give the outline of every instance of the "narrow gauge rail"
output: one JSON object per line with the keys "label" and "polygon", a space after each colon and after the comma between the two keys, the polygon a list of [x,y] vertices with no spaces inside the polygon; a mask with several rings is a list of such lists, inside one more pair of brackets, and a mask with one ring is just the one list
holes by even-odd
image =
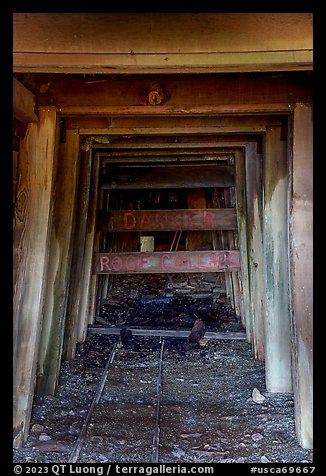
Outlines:
{"label": "narrow gauge rail", "polygon": [[[88,430],[96,407],[99,403],[106,385],[110,368],[116,357],[116,355],[119,355],[119,350],[123,348],[121,344],[121,339],[119,338],[114,344],[109,357],[107,361],[98,386],[91,404],[87,415],[75,444],[69,458],[68,463],[77,463],[82,448],[86,440]],[[160,411],[162,396],[162,376],[163,362],[164,346],[165,342],[164,338],[160,338],[161,347],[160,348],[160,354],[157,363],[156,390],[155,409],[155,417],[153,423],[152,453],[150,462],[155,463],[159,462],[159,457],[160,415]]]}

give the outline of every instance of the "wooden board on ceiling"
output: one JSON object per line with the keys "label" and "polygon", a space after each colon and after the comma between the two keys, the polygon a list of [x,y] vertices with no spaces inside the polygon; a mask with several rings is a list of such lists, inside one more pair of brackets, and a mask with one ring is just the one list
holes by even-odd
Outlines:
{"label": "wooden board on ceiling", "polygon": [[98,13],[15,13],[13,20],[13,43],[14,71],[73,72],[87,73],[94,72],[117,74],[123,72],[135,73],[152,72],[194,72],[263,71],[297,70],[312,68],[312,13]]}

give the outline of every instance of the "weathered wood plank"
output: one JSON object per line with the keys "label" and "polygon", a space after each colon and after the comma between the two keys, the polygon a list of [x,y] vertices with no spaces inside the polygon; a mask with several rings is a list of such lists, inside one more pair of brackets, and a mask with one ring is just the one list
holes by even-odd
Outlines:
{"label": "weathered wood plank", "polygon": [[168,136],[148,136],[145,141],[142,136],[119,137],[111,138],[107,136],[94,137],[93,142],[98,150],[98,154],[105,160],[111,157],[118,157],[122,155],[135,157],[137,155],[146,161],[146,157],[151,156],[155,153],[156,157],[160,155],[184,155],[188,156],[192,154],[222,154],[226,157],[232,158],[235,151],[240,147],[245,147],[248,142],[257,142],[257,138],[240,134],[232,137],[223,134],[207,135],[197,135],[177,136],[177,142],[174,137]]}
{"label": "weathered wood plank", "polygon": [[251,310],[253,318],[253,352],[256,359],[264,360],[264,319],[263,298],[264,294],[263,261],[262,230],[263,225],[262,218],[262,162],[261,157],[257,152],[257,145],[253,143],[246,146],[245,164],[246,162],[246,189],[247,211],[247,237],[248,263],[250,286],[250,294]]}
{"label": "weathered wood plank", "polygon": [[196,188],[225,187],[234,185],[234,174],[232,166],[218,165],[201,165],[199,166],[189,166],[185,167],[179,166],[151,167],[128,167],[116,169],[112,167],[109,171],[106,178],[102,173],[101,182],[101,189],[132,189],[151,188]]}
{"label": "weathered wood plank", "polygon": [[[191,250],[208,250],[213,248],[211,232],[208,227],[205,231],[205,227],[200,231],[192,231],[197,229],[190,227],[186,238],[186,249],[190,251]],[[198,188],[198,189],[187,190],[187,204],[189,209],[195,209],[194,216],[196,216],[196,209],[204,209],[207,207],[206,196],[206,192],[204,188]],[[203,214],[206,216],[206,213]]]}
{"label": "weathered wood plank", "polygon": [[89,304],[91,288],[92,268],[93,249],[95,236],[95,231],[96,215],[98,204],[98,185],[99,163],[99,157],[92,157],[92,164],[91,177],[89,201],[89,205],[87,221],[83,268],[82,287],[78,316],[78,329],[77,340],[82,343],[85,339],[87,331],[87,327],[89,320]]}
{"label": "weathered wood plank", "polygon": [[[98,316],[99,318],[99,312],[97,312],[97,300],[99,284],[99,280],[100,276],[92,274],[90,284],[89,300],[88,311],[88,317],[89,315],[88,323],[90,324],[94,323]],[[94,236],[93,249],[93,253],[96,253],[102,251],[100,248],[101,234],[97,230]],[[104,201],[104,195],[106,199],[106,192],[102,190],[98,189],[98,206],[101,211]]]}
{"label": "weathered wood plank", "polygon": [[43,395],[56,393],[59,377],[63,344],[67,302],[67,287],[69,283],[72,245],[73,222],[76,205],[79,147],[79,135],[77,130],[68,130],[66,136],[66,144],[60,144],[56,175],[54,205],[49,257],[49,265],[43,322],[41,339],[40,343],[36,381],[36,392]]}
{"label": "weathered wood plank", "polygon": [[288,233],[288,190],[289,182],[288,175],[289,174],[287,140],[282,140],[280,127],[274,126],[267,129],[266,133],[264,167],[264,207],[263,216],[264,226],[263,235],[264,269],[263,277],[264,282],[265,346],[265,375],[266,387],[269,392],[292,392],[291,360],[290,310],[289,297],[289,263],[288,258],[289,252]]}
{"label": "weathered wood plank", "polygon": [[77,203],[76,220],[74,238],[74,247],[72,253],[71,275],[70,280],[69,293],[67,305],[67,312],[65,324],[65,338],[64,343],[63,356],[66,360],[70,360],[74,358],[76,349],[78,325],[78,315],[82,291],[82,279],[85,244],[89,197],[91,170],[91,149],[86,147],[81,152]]}
{"label": "weathered wood plank", "polygon": [[[312,49],[312,13],[227,13],[79,13],[75,12],[70,14],[54,13],[14,13],[14,52],[48,52],[88,54],[101,52],[114,55],[129,54],[131,64],[137,64],[133,58],[138,53],[155,55],[162,52],[178,54],[183,53],[196,53],[201,54],[216,50],[218,45],[219,51],[232,52],[270,52]],[[83,25],[83,41],[76,41],[80,36],[80,25]],[[156,32],[155,39],[152,32]],[[245,37],[242,31],[246,31]],[[169,64],[165,56],[165,62]]]}
{"label": "weathered wood plank", "polygon": [[[166,101],[158,106],[148,106],[147,95],[153,86],[153,79],[151,75],[134,76],[131,81],[128,75],[114,76],[102,75],[94,79],[80,75],[49,74],[41,76],[30,72],[24,83],[34,94],[51,84],[45,94],[40,92],[37,96],[38,104],[45,106],[54,104],[59,105],[59,113],[69,117],[87,116],[87,126],[80,129],[96,129],[100,125],[98,121],[96,127],[90,127],[91,117],[98,120],[99,114],[107,120],[102,129],[119,127],[122,123],[118,117],[126,121],[132,120],[136,114],[139,119],[139,126],[135,123],[129,126],[132,134],[132,127],[156,127],[159,120],[177,119],[180,115],[184,116],[186,128],[192,125],[188,122],[196,116],[210,115],[210,122],[215,115],[216,122],[212,126],[222,126],[230,113],[247,114],[242,125],[248,124],[248,113],[266,114],[291,111],[294,99],[303,103],[313,101],[312,85],[313,74],[309,72],[286,75],[203,75],[189,74],[160,76],[157,80],[168,92]],[[174,120],[170,125],[166,123],[165,127],[171,128],[171,133],[178,128]],[[150,121],[143,123],[149,113],[152,117]],[[206,118],[204,125],[209,125]]]}
{"label": "weathered wood plank", "polygon": [[135,127],[115,128],[111,127],[98,129],[94,128],[85,129],[81,128],[79,133],[82,135],[102,136],[109,135],[129,135],[127,134],[148,135],[163,136],[168,134],[172,136],[186,134],[214,134],[237,133],[262,133],[265,127],[259,126],[256,127],[252,126],[204,126],[201,124],[190,127],[148,127]]}
{"label": "weathered wood plank", "polygon": [[[140,53],[132,55],[128,53],[122,54],[110,54],[92,53],[88,54],[68,53],[27,53],[18,52],[13,54],[15,72],[29,72],[32,66],[33,72],[50,73],[91,73],[106,73],[111,72],[115,74],[174,73],[184,73],[186,69],[192,73],[224,73],[274,71],[297,71],[312,70],[313,60],[312,50],[306,51],[296,50],[292,51],[252,52],[209,52],[205,54],[195,53],[188,54],[184,53],[180,54],[168,53],[169,64],[167,64],[167,54],[144,54]],[[156,59],[153,65],[153,58]]]}
{"label": "weathered wood plank", "polygon": [[108,232],[158,231],[165,230],[165,231],[182,230],[215,230],[220,229],[229,230],[233,230],[237,229],[236,214],[235,208],[207,209],[201,209],[182,209],[174,210],[170,209],[162,210],[127,210],[103,211],[98,213],[97,227],[97,231]]}
{"label": "weathered wood plank", "polygon": [[40,119],[38,123],[29,123],[25,138],[21,141],[19,166],[19,179],[17,187],[17,198],[15,202],[14,219],[14,285],[13,308],[14,325],[13,362],[13,427],[14,447],[21,447],[26,440],[29,428],[34,390],[38,348],[40,339],[48,260],[51,217],[52,184],[54,175],[55,155],[56,108],[49,108],[39,112]]}
{"label": "weathered wood plank", "polygon": [[245,173],[245,158],[243,152],[236,152],[235,161],[235,182],[236,204],[239,248],[241,260],[240,283],[242,302],[241,320],[246,330],[247,341],[251,343],[253,339],[253,328],[252,315],[250,297],[250,285],[249,280],[248,257],[247,234],[247,213],[246,196]]}
{"label": "weathered wood plank", "polygon": [[93,270],[94,274],[112,274],[175,273],[214,272],[239,271],[240,267],[239,263],[240,259],[239,250],[220,250],[218,251],[194,251],[170,252],[166,253],[162,252],[144,252],[130,253],[126,252],[118,253],[95,253],[94,257]]}
{"label": "weathered wood plank", "polygon": [[304,104],[297,104],[294,113],[293,156],[292,205],[290,212],[290,287],[292,328],[293,332],[292,343],[293,379],[295,409],[296,432],[301,445],[305,448],[313,448],[313,390],[314,386],[313,373],[313,248],[313,140],[313,127],[312,122],[313,118],[311,106]]}
{"label": "weathered wood plank", "polygon": [[231,101],[229,104],[204,106],[200,105],[196,106],[150,106],[143,105],[139,106],[129,106],[125,105],[119,106],[95,105],[72,105],[60,106],[59,110],[60,114],[72,116],[75,115],[116,115],[155,115],[164,115],[168,116],[183,115],[209,115],[223,116],[231,114],[241,114],[245,115],[258,113],[261,114],[274,114],[287,113],[292,111],[294,107],[294,103],[289,101],[285,102],[269,103],[271,102],[250,104],[244,102],[243,104],[233,104]]}
{"label": "weathered wood plank", "polygon": [[[232,284],[232,288],[234,307],[235,312],[238,317],[241,315],[240,310],[240,296],[239,277],[239,273],[230,273],[231,280]],[[238,235],[237,231],[224,230],[223,232],[226,236],[227,248],[231,250],[234,249],[238,249]],[[233,188],[225,188],[224,191],[224,202],[226,206],[230,207],[235,206],[235,197]]]}
{"label": "weathered wood plank", "polygon": [[[170,337],[181,337],[188,338],[190,331],[184,330],[151,329],[125,328],[132,332],[132,335],[147,336]],[[209,339],[236,340],[245,340],[246,338],[245,333],[239,332],[217,332],[207,331],[205,334],[205,339]],[[120,335],[122,328],[106,327],[93,327],[89,326],[88,331],[89,334]]]}
{"label": "weathered wood plank", "polygon": [[115,116],[111,117],[104,116],[74,116],[65,118],[65,128],[72,129],[78,128],[81,134],[85,133],[104,134],[115,134],[119,131],[129,131],[133,130],[137,134],[142,131],[147,134],[156,131],[157,134],[173,133],[174,129],[178,133],[189,133],[189,131],[200,130],[205,129],[206,133],[212,131],[220,133],[240,132],[245,133],[263,133],[267,125],[281,124],[281,120],[279,116],[260,116],[223,117],[217,118],[213,116],[196,117],[190,116],[183,117],[177,116],[172,117],[158,116],[152,116],[150,123],[146,117]]}
{"label": "weathered wood plank", "polygon": [[38,117],[35,112],[36,102],[35,96],[22,84],[15,78],[13,78],[13,117],[23,122],[37,122],[39,121]]}

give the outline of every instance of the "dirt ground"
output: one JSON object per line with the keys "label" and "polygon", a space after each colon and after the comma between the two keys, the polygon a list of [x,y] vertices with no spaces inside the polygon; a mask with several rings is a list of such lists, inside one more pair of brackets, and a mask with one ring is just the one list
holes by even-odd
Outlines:
{"label": "dirt ground", "polygon": [[[106,383],[99,402],[95,408],[78,455],[78,463],[153,463],[153,441],[155,421],[159,414],[159,428],[158,463],[313,463],[313,451],[300,448],[295,434],[293,394],[267,393],[264,382],[264,362],[254,360],[250,344],[245,340],[203,340],[192,344],[185,338],[130,336],[122,341],[117,336],[93,334],[83,343],[77,345],[76,359],[62,364],[58,390],[55,396],[35,396],[28,440],[23,448],[13,450],[13,462],[18,463],[70,463],[78,436],[84,425],[105,366],[116,342],[115,357],[108,370]],[[181,278],[158,284],[142,278],[131,283],[126,280],[111,290],[109,299],[104,302],[100,326],[121,326],[168,329],[190,329],[198,316],[206,320],[208,331],[244,332],[241,323],[232,310],[222,291],[215,283],[196,278],[192,280]],[[162,367],[161,406],[158,414],[157,406],[159,389],[157,378],[162,340],[164,344]]]}

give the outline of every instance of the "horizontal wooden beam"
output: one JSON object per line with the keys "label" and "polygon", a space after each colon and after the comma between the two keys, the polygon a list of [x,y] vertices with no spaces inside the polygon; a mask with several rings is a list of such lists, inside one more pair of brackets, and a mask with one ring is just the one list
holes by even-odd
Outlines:
{"label": "horizontal wooden beam", "polygon": [[95,105],[76,105],[58,106],[58,114],[71,116],[84,114],[89,115],[163,115],[167,116],[190,115],[211,115],[215,116],[235,114],[241,114],[245,115],[252,114],[271,114],[290,113],[295,107],[295,102],[287,102],[285,103],[237,104],[194,106],[148,106],[144,105],[136,106],[129,106],[123,105],[119,106]]}
{"label": "horizontal wooden beam", "polygon": [[35,96],[21,83],[15,78],[13,78],[13,117],[19,120],[19,121],[27,123],[32,122],[38,122],[38,118],[35,112]]}
{"label": "horizontal wooden beam", "polygon": [[[265,131],[267,125],[282,124],[282,116],[251,116],[243,117],[231,116],[217,118],[213,116],[195,117],[191,116],[183,117],[177,116],[173,117],[157,116],[152,117],[150,123],[146,117],[114,116],[91,116],[73,116],[65,118],[65,125],[66,129],[79,129],[81,134],[93,130],[94,134],[98,134],[102,131],[117,133],[117,131],[135,130],[153,131],[164,131],[179,130],[186,133],[188,129],[202,129],[218,128],[219,131],[227,133],[237,131],[250,132]],[[78,88],[82,89],[80,84]],[[119,87],[118,83],[115,87]]]}
{"label": "horizontal wooden beam", "polygon": [[99,211],[97,223],[97,231],[108,232],[160,231],[179,230],[237,230],[236,210],[233,208],[219,208],[217,209],[182,209],[174,210],[170,209],[162,210],[127,210],[105,211]]}
{"label": "horizontal wooden beam", "polygon": [[240,270],[240,255],[238,250],[221,250],[217,251],[198,251],[166,252],[134,252],[112,253],[95,253],[93,263],[93,274],[145,274],[168,273],[225,272],[236,272]]}
{"label": "horizontal wooden beam", "polygon": [[[155,336],[160,337],[183,338],[188,338],[191,331],[185,330],[159,329],[144,329],[124,327],[96,327],[88,326],[88,334],[119,335],[122,329],[130,330],[133,336]],[[243,332],[219,332],[207,331],[205,334],[205,339],[212,340],[246,340],[246,334]]]}
{"label": "horizontal wooden beam", "polygon": [[101,183],[101,189],[139,189],[146,188],[150,189],[167,188],[191,188],[230,187],[234,186],[234,170],[233,166],[200,164],[202,165],[186,166],[188,167],[180,166],[150,167],[129,167],[124,168],[108,169],[107,178],[102,172]]}
{"label": "horizontal wooden beam", "polygon": [[130,134],[145,135],[160,135],[197,134],[204,133],[213,134],[238,133],[261,133],[265,131],[266,127],[256,126],[258,127],[248,126],[238,126],[230,127],[232,126],[220,127],[199,127],[183,127],[174,128],[176,127],[154,128],[141,128],[137,127],[125,128],[116,128],[94,129],[80,129],[79,131],[80,135],[105,135],[109,134],[114,135],[126,135]]}
{"label": "horizontal wooden beam", "polygon": [[117,74],[126,73],[133,74],[156,73],[218,73],[276,71],[301,71],[313,69],[313,60],[312,49],[305,50],[239,52],[215,52],[195,53],[158,53],[154,54],[146,53],[91,53],[87,54],[81,53],[62,53],[44,52],[40,53],[28,52],[14,52],[13,57],[14,72],[63,73],[82,73],[91,74],[107,73]]}
{"label": "horizontal wooden beam", "polygon": [[204,164],[217,162],[227,164],[232,163],[234,158],[234,154],[226,152],[218,154],[203,153],[199,152],[195,155],[194,151],[189,151],[189,155],[185,155],[185,150],[176,155],[175,150],[170,156],[170,151],[162,154],[163,150],[152,151],[151,155],[137,153],[123,151],[115,152],[111,155],[107,151],[101,161],[101,164],[103,168],[112,166],[114,164],[129,164],[132,166],[143,164],[160,166],[178,164],[182,163],[186,166],[192,163],[199,163]]}
{"label": "horizontal wooden beam", "polygon": [[[246,119],[236,116],[236,124],[240,127],[250,123],[259,125],[259,115],[254,121],[252,114],[266,114],[289,111],[288,106],[295,102],[307,103],[312,102],[313,73],[309,71],[293,73],[272,75],[267,73],[247,75],[238,74],[210,75],[187,74],[183,75],[167,74],[153,77],[151,74],[135,75],[130,83],[130,75],[87,75],[43,74],[31,73],[23,76],[24,85],[37,96],[37,102],[40,107],[58,105],[58,112],[69,117],[67,128],[94,129],[114,129],[122,131],[133,127],[140,128],[191,128],[196,126],[211,127],[234,125],[229,116],[247,115]],[[150,94],[155,88],[163,90],[164,99],[160,104],[152,105],[148,99]],[[152,116],[152,120],[148,121],[148,114]]]}

